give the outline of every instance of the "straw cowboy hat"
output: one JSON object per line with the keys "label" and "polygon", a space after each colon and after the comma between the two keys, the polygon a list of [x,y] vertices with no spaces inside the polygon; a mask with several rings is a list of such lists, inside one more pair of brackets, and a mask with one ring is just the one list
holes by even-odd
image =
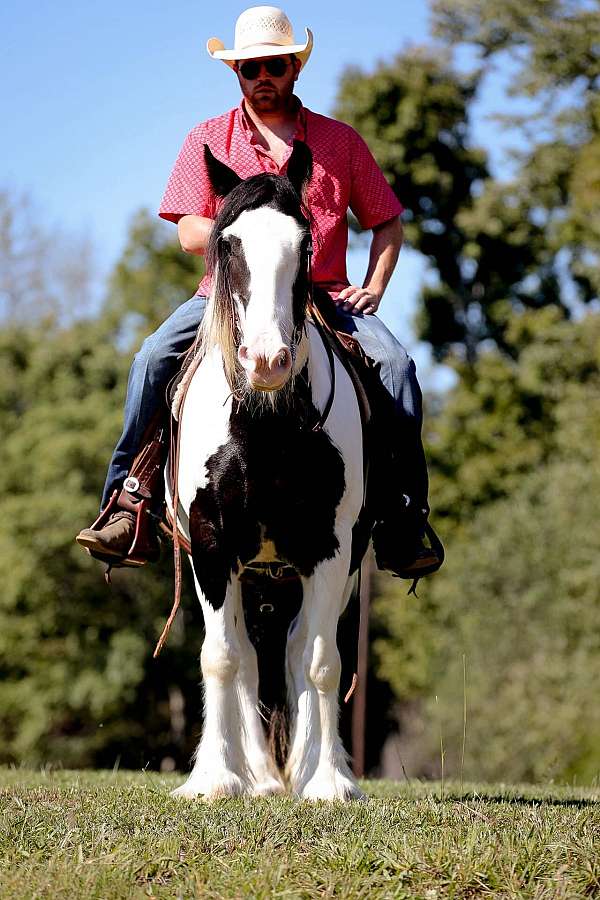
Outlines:
{"label": "straw cowboy hat", "polygon": [[256,6],[248,9],[241,13],[235,24],[234,49],[225,49],[225,44],[214,36],[207,41],[207,50],[212,58],[221,60],[233,68],[238,60],[293,54],[300,60],[303,68],[311,53],[313,45],[313,33],[306,27],[306,42],[302,44],[295,41],[291,24],[286,14],[280,8],[269,6]]}

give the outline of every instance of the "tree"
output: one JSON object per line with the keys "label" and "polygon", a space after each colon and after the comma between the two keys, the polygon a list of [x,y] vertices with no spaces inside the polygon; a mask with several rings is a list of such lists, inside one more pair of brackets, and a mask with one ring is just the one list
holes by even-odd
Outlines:
{"label": "tree", "polygon": [[141,337],[156,329],[174,310],[177,306],[193,295],[204,272],[204,259],[197,256],[183,253],[175,236],[175,231],[172,226],[158,220],[146,210],[142,210],[132,219],[126,246],[109,279],[108,296],[103,315],[107,320],[117,322],[120,328],[133,333],[133,342],[138,343]]}
{"label": "tree", "polygon": [[478,87],[478,73],[466,76],[453,69],[446,56],[421,49],[400,55],[391,65],[381,64],[371,76],[352,69],[342,79],[336,112],[362,133],[406,210],[404,217],[408,242],[430,260],[435,278],[430,278],[423,290],[418,322],[419,336],[431,344],[435,357],[442,360],[453,351],[472,364],[481,347],[492,341],[509,354],[512,348],[505,338],[513,312],[551,305],[567,313],[560,296],[555,254],[548,250],[543,227],[537,223],[527,196],[522,196],[517,185],[501,184],[491,179],[484,150],[469,145],[469,108]]}
{"label": "tree", "polygon": [[528,138],[526,149],[512,152],[518,167],[516,189],[544,228],[548,252],[562,257],[562,265],[570,277],[571,306],[578,301],[586,304],[597,298],[600,290],[600,103],[598,99],[600,27],[597,2],[582,0],[513,0],[500,4],[485,0],[435,0],[433,7],[434,31],[448,48],[468,44],[481,56],[478,71],[483,74],[495,63],[511,59],[513,74],[509,87],[509,94],[531,100],[527,114],[505,114],[497,117],[507,128],[516,128]]}
{"label": "tree", "polygon": [[[129,330],[126,321],[131,309],[120,294],[108,297],[105,314],[66,325],[56,318],[5,323],[0,328],[0,430],[4,439],[0,478],[0,664],[0,762],[59,763],[69,766],[150,765],[187,765],[199,727],[198,658],[202,618],[195,606],[178,616],[168,645],[156,662],[151,654],[171,604],[172,576],[168,549],[161,564],[148,570],[114,574],[112,588],[104,585],[102,565],[86,556],[73,540],[78,530],[95,518],[108,459],[121,427],[123,399],[131,355],[116,338]],[[190,276],[187,258],[162,236],[156,247],[146,236],[152,230],[149,221],[136,250],[135,233],[128,244],[125,264],[117,266],[121,284],[136,284],[144,289],[133,294],[140,320],[151,324],[158,313],[156,295],[173,302],[178,290],[191,295],[195,278]],[[145,288],[151,285],[157,290],[149,293],[150,309],[144,307]],[[186,572],[187,595],[195,595]],[[39,290],[44,294],[42,270]]]}
{"label": "tree", "polygon": [[462,745],[463,653],[467,668],[468,732],[465,777],[513,780],[596,778],[599,765],[600,720],[595,700],[600,642],[600,535],[596,524],[600,495],[600,314],[590,314],[579,323],[566,322],[550,311],[517,317],[511,336],[518,347],[518,363],[495,351],[483,353],[473,369],[452,390],[442,411],[430,424],[428,437],[434,460],[433,492],[444,519],[439,526],[447,541],[448,561],[439,574],[420,590],[417,600],[402,598],[396,583],[387,581],[375,609],[384,633],[375,645],[379,675],[390,683],[397,698],[405,703],[419,701],[424,725],[420,751],[426,773],[438,768],[440,725],[444,736],[447,774],[460,774]]}
{"label": "tree", "polygon": [[34,203],[27,195],[0,188],[0,322],[23,323],[44,318],[64,324],[92,314],[96,276],[94,260],[90,241],[83,235],[69,235],[55,227],[51,229],[44,222]]}
{"label": "tree", "polygon": [[580,80],[584,92],[593,91],[600,77],[598,66],[598,43],[600,31],[596,0],[589,3],[584,0],[510,0],[501,4],[495,4],[489,0],[434,0],[432,7],[433,15],[433,32],[447,44],[470,43],[478,49],[484,61],[488,61],[497,53],[508,50],[514,54],[520,65],[512,79],[512,92],[522,92],[534,96],[545,90],[552,92],[572,85],[575,80]]}

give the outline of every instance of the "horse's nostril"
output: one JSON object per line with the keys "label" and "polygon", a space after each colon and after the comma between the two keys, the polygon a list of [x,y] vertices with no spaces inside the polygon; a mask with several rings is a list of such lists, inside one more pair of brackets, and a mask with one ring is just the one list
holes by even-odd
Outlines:
{"label": "horse's nostril", "polygon": [[260,362],[255,356],[250,354],[248,347],[244,346],[240,346],[238,350],[238,359],[244,369],[249,372],[254,372],[258,367]]}
{"label": "horse's nostril", "polygon": [[270,357],[269,362],[269,368],[272,370],[285,370],[291,368],[292,360],[290,351],[283,346],[277,353]]}

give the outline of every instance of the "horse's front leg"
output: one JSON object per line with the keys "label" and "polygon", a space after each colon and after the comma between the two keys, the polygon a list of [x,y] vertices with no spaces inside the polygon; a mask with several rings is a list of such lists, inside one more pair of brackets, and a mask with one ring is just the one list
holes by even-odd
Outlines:
{"label": "horse's front leg", "polygon": [[238,795],[252,792],[251,775],[245,761],[242,743],[240,710],[237,683],[242,656],[236,629],[235,618],[239,603],[240,585],[236,576],[232,575],[221,606],[216,608],[208,602],[196,579],[196,588],[203,610],[206,634],[201,653],[201,665],[204,687],[204,724],[192,771],[186,782],[173,793],[176,795],[189,798],[203,795],[208,799],[216,797]]}
{"label": "horse's front leg", "polygon": [[359,798],[363,795],[350,770],[338,730],[339,690],[341,662],[337,644],[337,622],[348,600],[351,584],[348,578],[351,544],[351,530],[347,529],[340,537],[340,549],[333,559],[321,562],[311,577],[303,580],[304,592],[303,604],[289,641],[288,663],[292,680],[292,695],[296,696],[296,716],[287,768],[287,774],[292,791],[307,799],[346,799]]}
{"label": "horse's front leg", "polygon": [[277,769],[275,762],[269,751],[260,717],[258,696],[259,678],[257,656],[256,651],[247,633],[240,590],[238,611],[236,616],[238,636],[241,654],[240,665],[237,682],[239,694],[242,736],[247,762],[253,778],[253,793],[258,796],[285,793],[285,787]]}

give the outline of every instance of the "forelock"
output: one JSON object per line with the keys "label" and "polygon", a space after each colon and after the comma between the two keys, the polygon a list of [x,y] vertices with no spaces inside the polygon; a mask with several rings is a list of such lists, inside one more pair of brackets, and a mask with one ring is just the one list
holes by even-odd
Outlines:
{"label": "forelock", "polygon": [[225,200],[212,228],[206,255],[207,269],[213,273],[218,265],[222,237],[228,228],[245,212],[265,207],[275,210],[292,219],[296,224],[297,231],[305,235],[310,231],[309,222],[303,211],[301,200],[289,181],[284,177],[262,173],[247,179],[232,190]]}

